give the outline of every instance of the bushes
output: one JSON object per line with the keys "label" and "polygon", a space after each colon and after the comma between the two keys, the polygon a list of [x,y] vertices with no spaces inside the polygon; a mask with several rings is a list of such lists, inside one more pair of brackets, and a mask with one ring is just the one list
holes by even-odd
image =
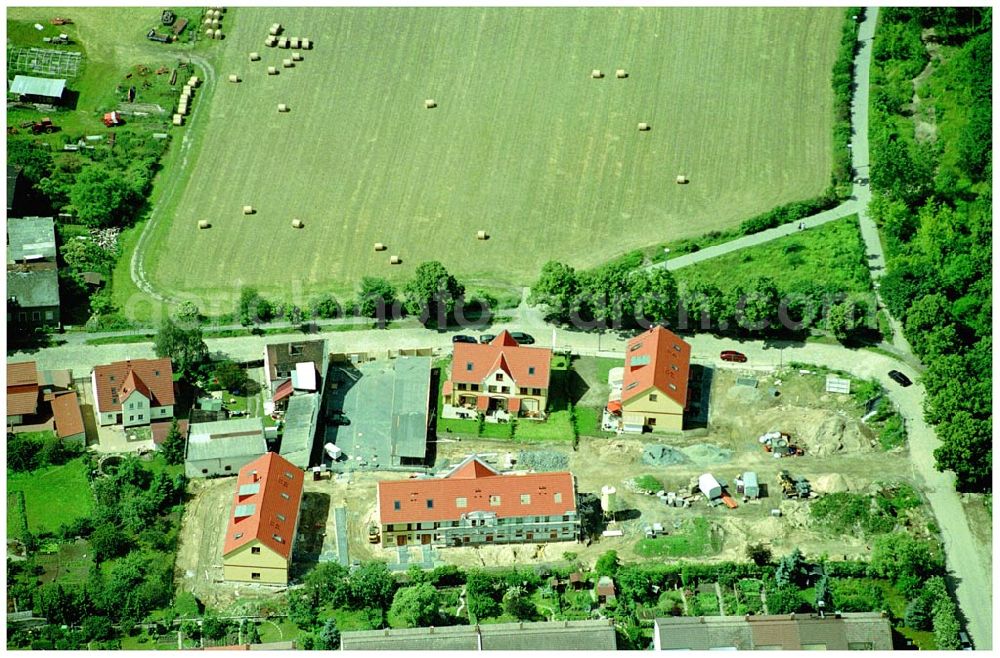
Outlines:
{"label": "bushes", "polygon": [[868,579],[833,579],[830,584],[834,610],[842,612],[860,612],[879,611],[885,608],[886,604],[884,593],[879,584]]}
{"label": "bushes", "polygon": [[741,235],[748,235],[800,220],[817,213],[836,207],[839,201],[831,189],[822,196],[814,199],[786,204],[746,220],[740,226],[739,231]]}

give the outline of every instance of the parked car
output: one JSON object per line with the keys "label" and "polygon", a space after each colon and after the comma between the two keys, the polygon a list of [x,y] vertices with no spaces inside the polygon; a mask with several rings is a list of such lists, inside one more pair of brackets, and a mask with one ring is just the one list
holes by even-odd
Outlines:
{"label": "parked car", "polygon": [[479,342],[485,344],[490,342],[495,339],[496,336],[493,334],[481,334],[480,339],[479,337]]}
{"label": "parked car", "polygon": [[534,344],[535,340],[532,336],[523,332],[516,331],[512,331],[510,334],[512,338],[520,344],[527,345]]}
{"label": "parked car", "polygon": [[892,370],[888,372],[888,376],[899,384],[903,387],[907,387],[912,385],[912,381],[904,374],[897,370]]}
{"label": "parked car", "polygon": [[725,350],[720,353],[720,358],[724,361],[743,363],[747,362],[747,357],[742,353],[736,351],[730,350]]}
{"label": "parked car", "polygon": [[477,343],[477,340],[471,336],[458,334],[453,336],[453,343]]}

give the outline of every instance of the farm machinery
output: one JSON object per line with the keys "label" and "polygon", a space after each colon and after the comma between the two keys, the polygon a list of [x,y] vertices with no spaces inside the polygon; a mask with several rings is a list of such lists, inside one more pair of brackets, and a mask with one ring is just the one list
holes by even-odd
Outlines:
{"label": "farm machinery", "polygon": [[55,26],[59,26],[71,24],[73,23],[72,19],[59,17],[55,17],[50,19],[50,23]]}
{"label": "farm machinery", "polygon": [[46,117],[39,120],[41,121],[31,123],[31,131],[35,134],[50,133],[58,131],[58,127],[53,124],[50,118]]}

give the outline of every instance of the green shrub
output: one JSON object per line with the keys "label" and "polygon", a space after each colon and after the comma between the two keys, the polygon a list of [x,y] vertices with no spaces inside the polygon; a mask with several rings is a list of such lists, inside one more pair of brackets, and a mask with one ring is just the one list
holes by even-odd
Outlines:
{"label": "green shrub", "polygon": [[830,588],[832,596],[834,609],[843,612],[861,612],[880,611],[886,607],[884,591],[878,583],[869,579],[833,579],[830,584]]}

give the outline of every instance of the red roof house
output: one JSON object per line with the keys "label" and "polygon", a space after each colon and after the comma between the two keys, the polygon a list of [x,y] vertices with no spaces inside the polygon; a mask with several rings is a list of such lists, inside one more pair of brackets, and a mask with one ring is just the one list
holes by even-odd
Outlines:
{"label": "red roof house", "polygon": [[550,377],[550,363],[552,354],[550,349],[522,346],[507,331],[503,331],[487,344],[455,343],[450,378],[444,385],[444,393],[450,405],[474,408],[485,413],[499,409],[515,415],[540,416],[544,414],[547,402]]}
{"label": "red roof house", "polygon": [[38,374],[35,361],[19,363],[7,363],[7,426],[21,424],[25,416],[34,416],[38,410],[39,393]]}
{"label": "red roof house", "polygon": [[683,427],[683,415],[687,402],[691,347],[674,333],[660,326],[656,326],[629,341],[626,352],[621,403],[625,424],[642,425],[654,431],[681,431]]}
{"label": "red roof house", "polygon": [[78,443],[83,446],[86,442],[85,427],[76,391],[57,394],[51,402],[51,407],[57,436],[60,440]]}
{"label": "red roof house", "polygon": [[170,358],[142,359],[121,361],[102,366],[95,366],[92,373],[92,386],[99,425],[120,424],[125,426],[148,425],[153,421],[172,418],[175,399],[172,365]]}
{"label": "red roof house", "polygon": [[554,541],[574,540],[579,530],[574,479],[570,472],[551,472],[514,475],[501,473],[472,455],[443,477],[378,482],[378,509],[383,545],[405,545],[409,543],[452,545]]}
{"label": "red roof house", "polygon": [[223,549],[224,574],[225,580],[287,584],[294,540],[296,535],[304,481],[304,472],[276,453],[268,453],[242,467],[236,480],[236,492],[230,514]]}

